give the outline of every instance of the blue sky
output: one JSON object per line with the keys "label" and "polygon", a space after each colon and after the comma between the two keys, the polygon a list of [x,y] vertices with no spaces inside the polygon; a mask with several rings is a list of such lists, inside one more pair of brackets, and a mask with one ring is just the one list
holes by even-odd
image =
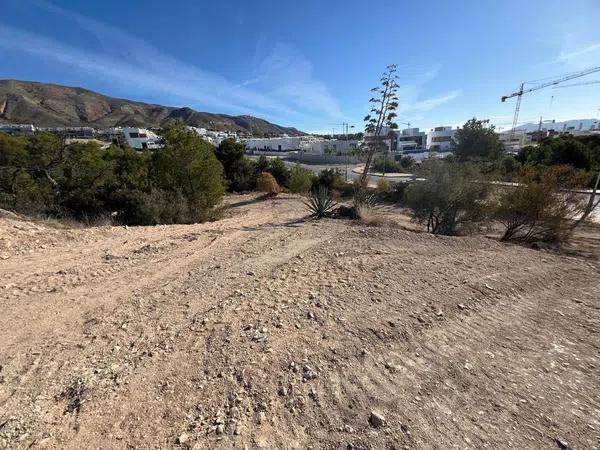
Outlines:
{"label": "blue sky", "polygon": [[[387,64],[397,63],[401,86],[399,120],[423,127],[460,124],[470,117],[488,118],[502,128],[510,127],[515,100],[502,104],[499,97],[514,91],[522,81],[544,80],[600,64],[600,0],[532,0],[376,1],[198,1],[174,0],[168,1],[0,0],[0,77],[48,82],[88,88],[109,95],[172,106],[189,106],[197,110],[233,114],[251,114],[285,125],[309,131],[341,130],[339,123],[347,121],[361,129],[371,89]],[[536,121],[541,117],[557,120],[600,117],[600,84],[560,89],[546,89],[523,97],[521,121]],[[600,79],[600,73],[577,81]]]}

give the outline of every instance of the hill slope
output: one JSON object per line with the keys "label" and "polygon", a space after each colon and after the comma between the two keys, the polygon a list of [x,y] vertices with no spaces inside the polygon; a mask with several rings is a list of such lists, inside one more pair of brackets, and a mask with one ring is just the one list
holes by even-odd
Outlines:
{"label": "hill slope", "polygon": [[209,128],[224,131],[235,131],[242,130],[257,133],[286,133],[292,135],[302,134],[296,129],[280,126],[252,116],[233,116],[195,111],[189,108],[176,108],[109,97],[86,89],[34,82],[11,80],[0,80],[0,122],[23,123],[31,123],[38,126],[90,126],[100,128],[106,128],[116,126],[139,126],[156,127],[161,126],[172,120],[179,119],[192,126]]}

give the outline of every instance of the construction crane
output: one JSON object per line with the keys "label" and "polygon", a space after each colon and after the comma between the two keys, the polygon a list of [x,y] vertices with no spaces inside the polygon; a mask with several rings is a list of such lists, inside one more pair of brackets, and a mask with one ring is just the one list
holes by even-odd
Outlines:
{"label": "construction crane", "polygon": [[517,99],[514,116],[513,125],[511,131],[510,139],[512,141],[517,123],[522,99],[522,95],[535,91],[551,86],[552,86],[577,78],[588,75],[593,73],[600,72],[600,66],[594,67],[579,72],[568,74],[555,80],[539,84],[529,88],[525,88],[526,82],[522,83],[517,91],[505,96],[500,97],[502,102],[513,97],[517,97]]}
{"label": "construction crane", "polygon": [[580,86],[596,84],[600,83],[600,80],[594,80],[592,81],[591,81],[576,83],[558,86],[553,87],[553,89],[564,88]]}

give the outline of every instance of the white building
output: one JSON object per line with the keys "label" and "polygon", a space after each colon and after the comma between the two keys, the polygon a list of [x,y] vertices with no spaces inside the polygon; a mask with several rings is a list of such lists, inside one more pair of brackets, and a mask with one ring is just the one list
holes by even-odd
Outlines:
{"label": "white building", "polygon": [[360,141],[356,140],[343,140],[335,139],[331,140],[319,139],[303,139],[300,144],[300,150],[305,153],[320,155],[331,155],[335,156],[344,155],[348,153],[351,153],[358,148]]}
{"label": "white building", "polygon": [[134,127],[127,127],[122,130],[127,145],[137,150],[152,149],[158,149],[162,147],[161,139],[154,133],[146,129]]}
{"label": "white building", "polygon": [[451,151],[452,146],[455,134],[458,129],[454,129],[450,126],[442,126],[433,128],[427,133],[426,138],[426,147],[429,152],[447,152]]}
{"label": "white building", "polygon": [[251,138],[242,140],[246,145],[246,149],[253,151],[293,151],[301,149],[301,137],[296,137],[282,136],[284,137],[264,138]]}
{"label": "white building", "polygon": [[9,134],[30,135],[34,134],[36,130],[35,126],[31,124],[0,124],[0,132]]}
{"label": "white building", "polygon": [[192,130],[197,134],[203,139],[215,146],[219,146],[223,140],[228,139],[233,139],[237,140],[237,134],[233,132],[229,132],[208,130],[204,128],[194,127],[189,126],[188,129]]}
{"label": "white building", "polygon": [[518,153],[520,149],[527,145],[531,144],[532,140],[531,135],[528,135],[526,130],[514,130],[514,132],[508,130],[498,134],[499,140],[507,153]]}
{"label": "white building", "polygon": [[412,151],[426,148],[427,134],[418,128],[409,128],[396,131],[395,144],[391,150],[402,154],[405,151]]}

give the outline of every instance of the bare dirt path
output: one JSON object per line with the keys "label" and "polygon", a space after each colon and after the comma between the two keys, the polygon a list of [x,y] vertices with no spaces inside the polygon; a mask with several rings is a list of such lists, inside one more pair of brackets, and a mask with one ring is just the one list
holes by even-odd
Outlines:
{"label": "bare dirt path", "polygon": [[[550,254],[502,244],[487,238],[442,238],[389,228],[366,228],[342,220],[302,221],[305,212],[297,198],[284,196],[265,203],[242,197],[225,220],[203,225],[65,230],[0,218],[0,448],[393,448],[600,448],[600,267],[596,261]],[[373,410],[384,417],[385,423],[368,422]]]}

